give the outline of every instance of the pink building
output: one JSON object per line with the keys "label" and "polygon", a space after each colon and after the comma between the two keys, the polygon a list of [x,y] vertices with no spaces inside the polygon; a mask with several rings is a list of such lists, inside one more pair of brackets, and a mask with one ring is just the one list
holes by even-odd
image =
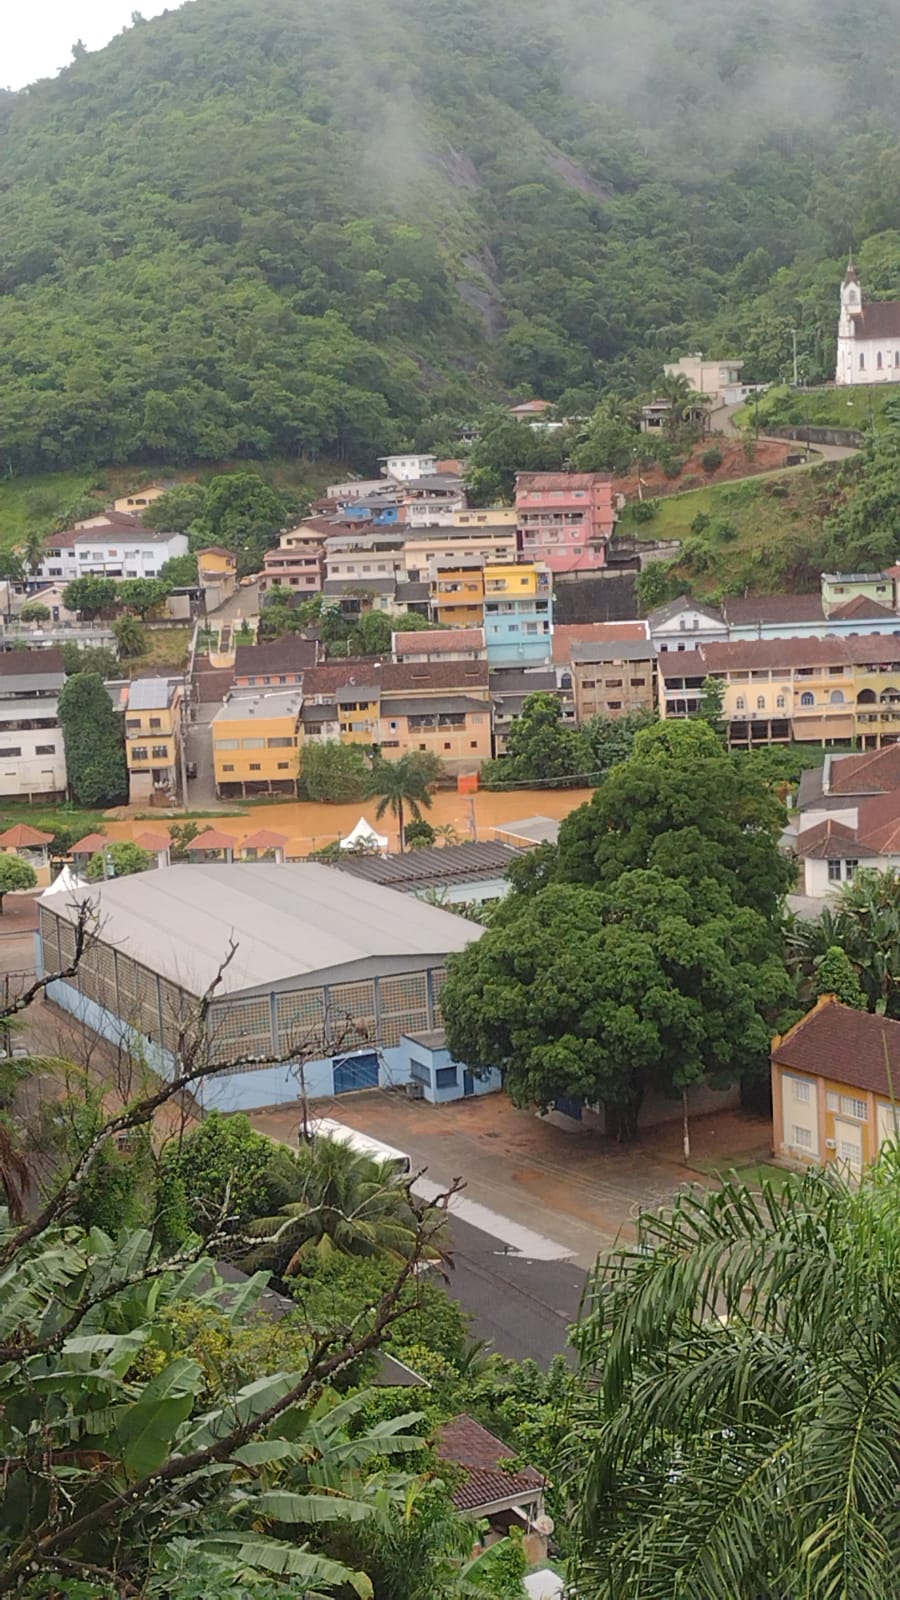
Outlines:
{"label": "pink building", "polygon": [[569,572],[602,568],[606,563],[606,546],[615,525],[611,478],[593,473],[541,472],[516,474],[516,503],[519,551],[524,559],[545,562],[555,572]]}

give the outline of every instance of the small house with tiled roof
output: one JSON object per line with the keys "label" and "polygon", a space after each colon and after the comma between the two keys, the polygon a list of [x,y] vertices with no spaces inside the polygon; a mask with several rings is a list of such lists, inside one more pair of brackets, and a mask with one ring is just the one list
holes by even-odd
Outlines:
{"label": "small house with tiled roof", "polygon": [[[862,870],[881,871],[900,868],[900,790],[900,786],[887,792],[837,797],[844,802],[833,809],[808,809],[801,817],[794,848],[802,869],[802,892],[809,898],[820,898],[840,890]],[[857,782],[866,782],[862,775]]]}
{"label": "small house with tiled roof", "polygon": [[877,1157],[885,1141],[894,1139],[900,1129],[900,1022],[842,1005],[833,995],[827,995],[785,1035],[774,1037],[771,1052],[773,1115],[773,1149],[776,1159],[792,1165],[824,1165],[838,1162],[854,1176]]}
{"label": "small house with tiled roof", "polygon": [[544,1515],[545,1477],[536,1469],[528,1465],[516,1466],[512,1449],[467,1414],[460,1414],[437,1429],[435,1448],[438,1460],[458,1470],[458,1480],[450,1492],[453,1504],[460,1516],[473,1521],[487,1521],[489,1532],[481,1538],[486,1545],[505,1537],[514,1526],[525,1535],[527,1553],[532,1563],[546,1556],[546,1537],[552,1526]]}

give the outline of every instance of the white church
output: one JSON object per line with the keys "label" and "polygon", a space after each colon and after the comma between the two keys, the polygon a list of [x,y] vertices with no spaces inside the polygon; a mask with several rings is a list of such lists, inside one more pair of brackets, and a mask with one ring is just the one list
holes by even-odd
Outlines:
{"label": "white church", "polygon": [[835,382],[840,385],[861,385],[885,382],[900,382],[900,301],[872,301],[863,303],[858,273],[851,259],[841,287],[841,310],[838,331]]}

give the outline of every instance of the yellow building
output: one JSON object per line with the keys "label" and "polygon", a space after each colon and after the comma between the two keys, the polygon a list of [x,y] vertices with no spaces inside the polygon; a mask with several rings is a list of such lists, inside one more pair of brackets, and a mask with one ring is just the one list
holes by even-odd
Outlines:
{"label": "yellow building", "polygon": [[473,771],[492,755],[490,705],[485,701],[471,696],[455,695],[413,697],[384,695],[381,701],[380,746],[386,759],[397,759],[411,752],[429,752],[437,756],[450,772]]}
{"label": "yellow building", "polygon": [[497,524],[492,521],[487,525],[475,525],[463,527],[447,526],[411,533],[402,547],[407,577],[414,581],[427,579],[434,564],[444,562],[452,565],[462,559],[473,558],[488,562],[515,562],[517,552],[515,525]]}
{"label": "yellow building", "polygon": [[234,592],[237,586],[237,558],[236,553],[222,546],[211,546],[197,552],[198,572],[198,582],[203,591],[205,610],[209,613],[225,602]]}
{"label": "yellow building", "polygon": [[140,515],[146,507],[168,492],[165,485],[151,485],[126,495],[116,498],[113,503],[114,512],[136,515]]}
{"label": "yellow building", "polygon": [[724,686],[723,719],[728,725],[730,743],[736,747],[770,743],[813,742],[826,746],[848,746],[857,740],[861,748],[876,748],[900,740],[900,640],[891,635],[864,634],[842,638],[785,639],[702,644],[689,652],[663,652],[658,658],[661,716],[684,716],[695,711],[705,678],[717,678]]}
{"label": "yellow building", "polygon": [[827,995],[784,1036],[774,1038],[771,1054],[773,1110],[773,1147],[776,1157],[796,1165],[839,1164],[855,1176],[877,1158],[884,1143],[900,1134],[900,1114],[897,1109],[900,1086],[900,1023],[840,1004],[834,996]]}
{"label": "yellow building", "polygon": [[216,788],[220,796],[229,797],[269,793],[296,793],[298,770],[298,752],[301,736],[302,691],[298,688],[233,694],[212,720],[212,734]]}
{"label": "yellow building", "polygon": [[455,526],[461,528],[475,528],[487,526],[495,528],[504,527],[517,530],[517,512],[515,506],[495,507],[461,510],[454,513],[453,521]]}
{"label": "yellow building", "polygon": [[379,738],[380,697],[381,693],[379,681],[374,677],[366,683],[364,669],[355,682],[349,682],[335,690],[335,699],[342,743],[373,745]]}
{"label": "yellow building", "polygon": [[461,555],[450,560],[440,559],[433,561],[430,568],[430,613],[433,621],[457,628],[482,625],[484,616],[484,567],[480,556]]}
{"label": "yellow building", "polygon": [[161,678],[134,679],[128,686],[124,705],[126,758],[129,777],[129,798],[132,803],[162,793],[176,798],[179,788],[182,737],[183,685],[180,680]]}

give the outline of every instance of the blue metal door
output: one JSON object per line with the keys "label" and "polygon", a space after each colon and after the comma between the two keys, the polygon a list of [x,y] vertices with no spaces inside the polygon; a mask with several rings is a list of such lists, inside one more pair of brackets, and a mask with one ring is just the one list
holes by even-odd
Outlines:
{"label": "blue metal door", "polygon": [[463,1089],[464,1097],[473,1095],[475,1091],[474,1079],[472,1074],[468,1069],[464,1069],[463,1074]]}
{"label": "blue metal door", "polygon": [[580,1098],[568,1097],[560,1097],[555,1102],[555,1110],[581,1122],[583,1111],[583,1102]]}
{"label": "blue metal door", "polygon": [[374,1051],[346,1057],[335,1058],[333,1062],[334,1094],[378,1087],[378,1058]]}

